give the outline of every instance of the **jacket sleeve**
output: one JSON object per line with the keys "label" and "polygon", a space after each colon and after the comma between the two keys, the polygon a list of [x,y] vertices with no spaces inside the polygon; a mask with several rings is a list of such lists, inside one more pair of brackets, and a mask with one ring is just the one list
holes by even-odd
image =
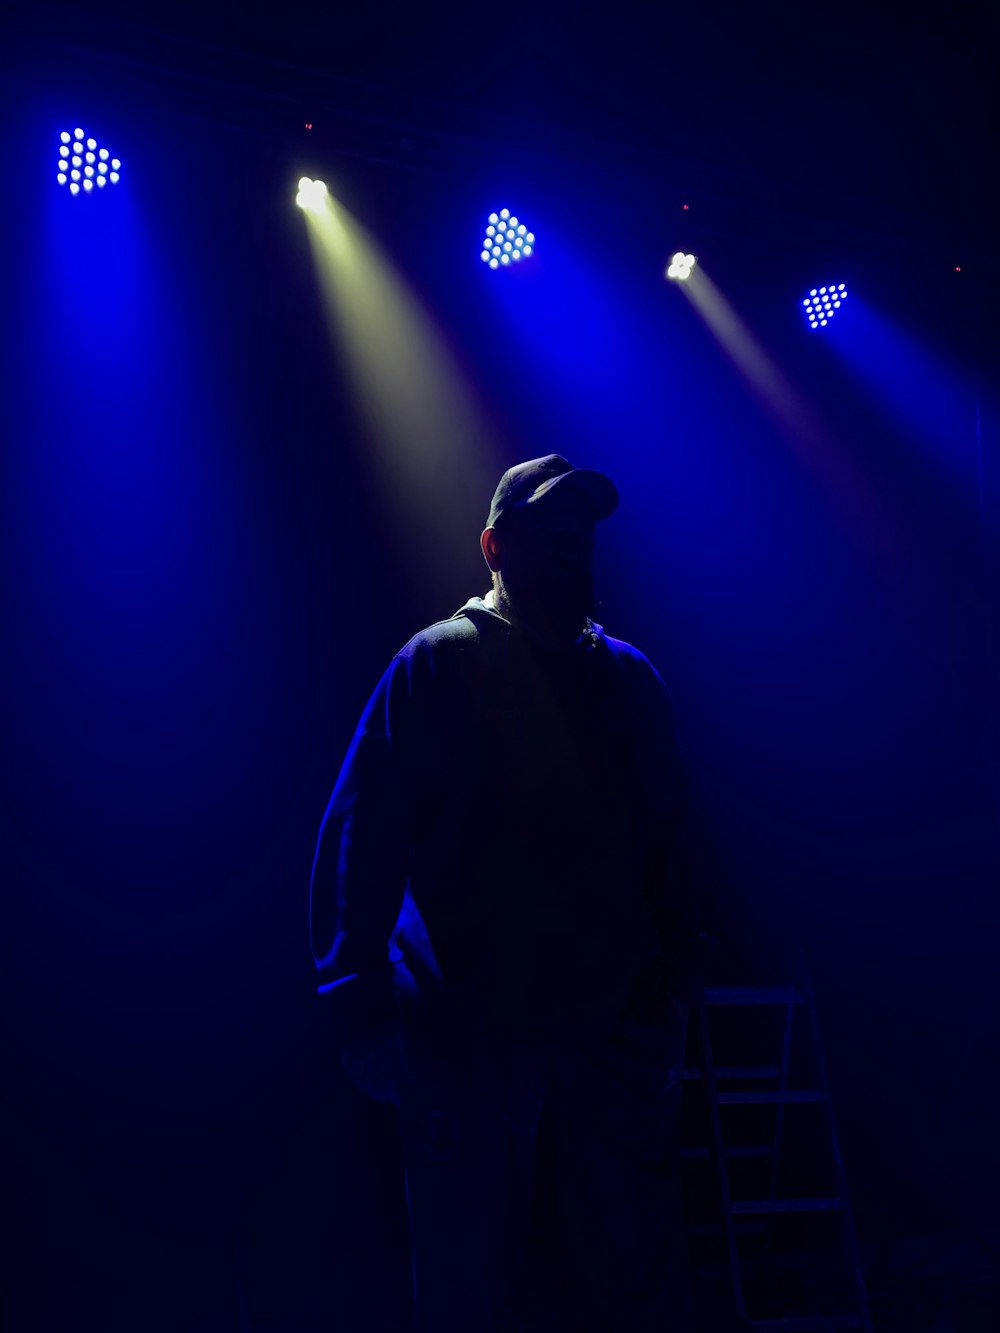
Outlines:
{"label": "jacket sleeve", "polygon": [[409,661],[397,656],[389,666],[364,710],[322,821],[312,870],[310,893],[310,938],[322,993],[357,975],[374,973],[388,968],[388,943],[402,902],[407,876],[412,800],[412,776],[407,754],[412,708]]}
{"label": "jacket sleeve", "polygon": [[684,951],[687,943],[698,930],[698,910],[689,852],[691,833],[688,781],[682,750],[676,732],[673,707],[666,684],[650,665],[645,680],[647,732],[651,745],[648,756],[652,802],[651,838],[647,871],[647,900],[665,950],[671,954]]}

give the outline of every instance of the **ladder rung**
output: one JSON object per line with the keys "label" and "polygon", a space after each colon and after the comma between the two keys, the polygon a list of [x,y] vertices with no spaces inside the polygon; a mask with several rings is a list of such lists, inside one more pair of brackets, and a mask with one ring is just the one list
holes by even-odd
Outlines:
{"label": "ladder rung", "polygon": [[776,1200],[741,1200],[731,1202],[731,1210],[734,1215],[768,1213],[766,1214],[820,1212],[839,1211],[843,1205],[843,1200],[838,1196],[825,1197]]}
{"label": "ladder rung", "polygon": [[816,1090],[797,1090],[775,1091],[740,1091],[719,1093],[717,1098],[719,1105],[754,1104],[793,1104],[820,1103],[824,1101],[823,1092]]}
{"label": "ladder rung", "polygon": [[[716,1068],[715,1075],[717,1079],[760,1079],[779,1078],[781,1071],[779,1066],[721,1066]],[[684,1069],[683,1078],[687,1081],[701,1081],[705,1076],[701,1068],[693,1067]]]}
{"label": "ladder rung", "polygon": [[764,987],[712,987],[704,989],[704,997],[707,1004],[712,1006],[733,1005],[783,1005],[804,1003],[807,995],[798,987],[793,985]]}
{"label": "ladder rung", "polygon": [[776,1333],[787,1330],[787,1333],[824,1333],[829,1330],[864,1328],[864,1324],[860,1315],[842,1315],[814,1315],[788,1316],[772,1319],[752,1319],[748,1321],[751,1327],[761,1333]]}
{"label": "ladder rung", "polygon": [[[754,1159],[770,1157],[773,1153],[771,1145],[757,1145],[730,1146],[725,1149],[725,1155],[727,1159]],[[707,1146],[693,1146],[680,1148],[680,1156],[682,1160],[710,1160],[714,1158],[713,1149]]]}

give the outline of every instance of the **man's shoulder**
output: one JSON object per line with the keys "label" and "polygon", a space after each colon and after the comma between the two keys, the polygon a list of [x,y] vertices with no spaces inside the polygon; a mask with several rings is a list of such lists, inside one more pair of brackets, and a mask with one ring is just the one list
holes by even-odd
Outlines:
{"label": "man's shoulder", "polygon": [[632,689],[643,696],[653,696],[670,698],[670,690],[662,675],[647,656],[639,649],[630,643],[602,632],[602,640],[619,666]]}
{"label": "man's shoulder", "polygon": [[447,676],[451,672],[463,673],[474,664],[493,660],[502,649],[507,627],[503,619],[481,606],[472,605],[480,599],[474,599],[454,615],[429,625],[411,637],[394,657],[394,667],[402,666],[411,678]]}
{"label": "man's shoulder", "polygon": [[450,655],[480,640],[482,632],[478,626],[466,616],[456,615],[428,625],[410,638],[397,655],[402,658],[409,659],[428,654]]}
{"label": "man's shoulder", "polygon": [[601,637],[608,648],[616,658],[626,669],[640,673],[651,673],[655,676],[660,675],[648,657],[638,648],[626,641],[615,637],[603,631]]}

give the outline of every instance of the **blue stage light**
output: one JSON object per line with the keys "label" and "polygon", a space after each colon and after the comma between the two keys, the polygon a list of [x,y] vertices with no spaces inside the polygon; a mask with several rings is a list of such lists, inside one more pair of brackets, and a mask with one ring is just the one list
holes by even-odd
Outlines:
{"label": "blue stage light", "polygon": [[75,195],[81,193],[81,182],[84,193],[91,193],[95,182],[95,163],[100,174],[96,183],[102,187],[109,183],[116,184],[120,178],[121,161],[116,158],[110,159],[112,170],[106,177],[110,155],[108,148],[99,148],[96,138],[85,136],[84,129],[77,127],[72,134],[64,130],[59,133],[59,142],[56,181],[61,186],[69,184],[70,193]]}
{"label": "blue stage light", "polygon": [[808,295],[801,301],[805,314],[811,328],[825,327],[840,307],[847,295],[846,284],[841,283],[837,285],[823,286],[811,289]]}
{"label": "blue stage light", "polygon": [[489,215],[479,258],[491,268],[507,266],[512,262],[517,262],[533,253],[535,237],[518,218],[505,208]]}

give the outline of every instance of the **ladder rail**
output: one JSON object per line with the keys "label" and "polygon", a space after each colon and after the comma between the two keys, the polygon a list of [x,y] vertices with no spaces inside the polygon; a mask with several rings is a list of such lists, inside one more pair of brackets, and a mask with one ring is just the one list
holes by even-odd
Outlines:
{"label": "ladder rail", "polygon": [[697,993],[706,1092],[721,1196],[722,1218],[730,1264],[734,1298],[738,1313],[741,1317],[746,1318],[746,1306],[728,1173],[728,1162],[722,1130],[719,1097],[709,1024],[708,1007],[704,985],[699,977]]}
{"label": "ladder rail", "polygon": [[813,1051],[821,1088],[824,1094],[824,1108],[832,1146],[838,1194],[843,1201],[841,1212],[842,1229],[850,1261],[855,1294],[865,1333],[872,1333],[872,1321],[859,1245],[850,1205],[847,1179],[832,1097],[832,1088],[824,1050],[814,986],[804,957],[800,957],[799,964],[806,994],[806,1009],[813,1041]]}
{"label": "ladder rail", "polygon": [[[854,1328],[874,1333],[859,1245],[849,1200],[846,1174],[837,1127],[814,987],[801,952],[797,960],[801,979],[792,984],[771,986],[707,987],[699,975],[696,994],[701,1034],[703,1071],[684,1073],[685,1080],[704,1082],[712,1139],[711,1150],[687,1149],[684,1157],[715,1157],[720,1192],[721,1220],[718,1229],[724,1231],[734,1297],[739,1315],[760,1331]],[[750,1215],[759,1217],[768,1250],[773,1250],[774,1230],[778,1214],[840,1212],[841,1234],[857,1311],[838,1315],[786,1315],[780,1318],[754,1319],[748,1316],[737,1231],[745,1229]],[[786,1106],[822,1103],[833,1161],[837,1193],[828,1197],[783,1199],[778,1196],[781,1156],[786,1126]],[[731,1006],[781,1006],[785,1010],[780,1062],[776,1065],[716,1066],[710,1027],[710,1008]],[[726,1145],[720,1108],[725,1105],[768,1105],[776,1106],[775,1127],[770,1143],[741,1150]],[[767,1198],[752,1200],[733,1200],[728,1161],[744,1156],[771,1156]],[[813,1089],[789,1089],[796,1013],[799,1007],[806,1010],[808,1044],[819,1087]],[[777,1078],[778,1088],[770,1091],[720,1092],[719,1081],[728,1077],[738,1079]]]}
{"label": "ladder rail", "polygon": [[[768,1190],[768,1199],[777,1199],[780,1171],[780,1156],[784,1135],[786,1103],[782,1100],[776,1104],[775,1126],[773,1138],[773,1150]],[[778,1091],[783,1094],[789,1091],[788,1084],[796,1007],[792,1002],[785,1005],[785,1014]],[[767,1235],[767,1245],[769,1250],[773,1250],[775,1235],[775,1223],[772,1216],[769,1223]]]}

